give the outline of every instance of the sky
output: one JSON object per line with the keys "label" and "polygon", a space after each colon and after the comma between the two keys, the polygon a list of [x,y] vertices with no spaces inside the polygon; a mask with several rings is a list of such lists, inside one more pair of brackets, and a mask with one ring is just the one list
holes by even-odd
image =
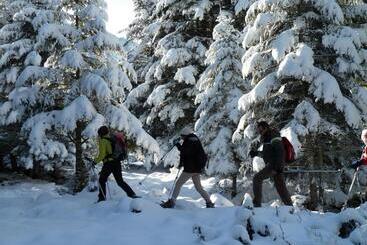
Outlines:
{"label": "sky", "polygon": [[107,30],[110,32],[119,36],[123,36],[123,34],[118,34],[119,31],[127,27],[128,27],[129,23],[132,22],[132,21],[134,17],[133,4],[132,0],[105,0],[107,4],[107,9],[109,20],[108,18],[107,26]]}

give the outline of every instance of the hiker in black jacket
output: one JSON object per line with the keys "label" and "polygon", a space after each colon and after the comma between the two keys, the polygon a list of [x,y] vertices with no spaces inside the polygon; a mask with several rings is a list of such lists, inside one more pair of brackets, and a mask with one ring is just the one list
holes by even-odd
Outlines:
{"label": "hiker in black jacket", "polygon": [[211,202],[209,195],[202,187],[200,177],[200,175],[205,167],[206,157],[204,150],[198,137],[193,133],[191,129],[186,127],[181,132],[181,137],[183,140],[182,146],[178,143],[175,144],[180,152],[180,167],[184,168],[174,187],[173,193],[171,198],[165,202],[160,205],[164,208],[172,208],[175,206],[175,202],[178,195],[182,186],[191,178],[194,184],[195,188],[205,200],[207,208],[213,208],[215,204]]}
{"label": "hiker in black jacket", "polygon": [[250,155],[252,158],[256,156],[262,157],[266,165],[263,169],[256,174],[253,179],[253,190],[254,196],[253,203],[255,207],[261,207],[262,195],[262,186],[263,180],[268,178],[273,177],[274,183],[277,191],[284,204],[291,206],[292,204],[291,198],[286,186],[283,174],[283,167],[285,156],[285,150],[279,132],[272,130],[267,122],[262,121],[257,123],[257,131],[261,136],[261,140],[263,144],[263,149],[261,152],[252,150],[250,151]]}

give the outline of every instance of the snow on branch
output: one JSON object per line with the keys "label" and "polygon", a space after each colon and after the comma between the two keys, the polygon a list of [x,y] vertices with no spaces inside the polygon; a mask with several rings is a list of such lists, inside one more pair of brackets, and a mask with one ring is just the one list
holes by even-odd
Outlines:
{"label": "snow on branch", "polygon": [[93,96],[94,94],[99,98],[106,100],[111,98],[111,94],[112,92],[108,86],[108,85],[102,77],[96,74],[91,73],[87,73],[81,80],[81,88],[83,92],[89,96]]}
{"label": "snow on branch", "polygon": [[238,106],[240,110],[244,111],[248,110],[251,105],[257,102],[259,102],[265,99],[270,92],[275,90],[279,88],[280,84],[276,77],[276,73],[271,73],[264,78],[248,93],[244,95],[239,99]]}
{"label": "snow on branch", "polygon": [[58,156],[64,158],[68,155],[68,151],[63,143],[48,138],[47,131],[55,129],[61,134],[65,135],[75,130],[78,121],[89,121],[93,119],[96,114],[96,111],[88,99],[84,95],[77,98],[70,104],[62,110],[57,110],[38,114],[30,118],[23,124],[22,131],[23,133],[28,135],[28,140],[27,142],[30,147],[30,153],[34,155],[37,160],[44,160]]}
{"label": "snow on branch", "polygon": [[83,40],[76,44],[77,49],[85,51],[92,50],[93,50],[97,48],[103,50],[123,50],[123,46],[121,41],[115,36],[111,34],[107,33],[99,32],[98,33]]}
{"label": "snow on branch", "polygon": [[203,20],[205,13],[209,12],[213,4],[211,1],[207,0],[201,0],[196,4],[192,6],[189,10],[189,11],[193,11],[195,13],[194,15],[194,19]]}
{"label": "snow on branch", "polygon": [[240,12],[245,11],[248,9],[253,2],[255,0],[238,0],[235,6],[235,13],[237,16]]}
{"label": "snow on branch", "polygon": [[76,50],[69,50],[67,51],[66,51],[60,61],[60,64],[62,67],[75,69],[82,68],[85,66],[86,66],[86,64],[84,60],[82,55]]}
{"label": "snow on branch", "polygon": [[361,121],[361,117],[360,112],[356,107],[350,100],[343,96],[338,84],[335,78],[329,73],[319,69],[315,68],[318,73],[314,79],[310,88],[310,92],[318,99],[323,99],[324,103],[335,103],[337,110],[343,112],[345,116],[347,123],[352,127],[357,129],[360,125]]}
{"label": "snow on branch", "polygon": [[128,138],[132,138],[136,140],[136,144],[149,151],[154,157],[154,161],[156,162],[160,153],[160,149],[158,143],[147,133],[145,131],[142,127],[141,123],[124,105],[117,106],[119,107],[110,105],[107,111],[106,119],[110,124],[112,128],[122,131],[126,133]]}
{"label": "snow on branch", "polygon": [[38,80],[45,79],[52,81],[56,80],[57,75],[54,71],[47,68],[36,66],[28,66],[21,72],[17,79],[15,83],[16,87],[20,87],[26,85],[27,83],[32,84],[38,81]]}
{"label": "snow on branch", "polygon": [[181,68],[178,68],[178,69],[174,77],[174,79],[178,81],[180,83],[185,82],[183,83],[195,85],[196,83],[195,75],[197,75],[197,71],[192,65]]}
{"label": "snow on branch", "polygon": [[161,65],[166,66],[172,67],[175,66],[180,66],[185,65],[186,62],[190,61],[192,57],[189,51],[185,48],[175,48],[168,50],[168,52],[162,57],[161,61]]}

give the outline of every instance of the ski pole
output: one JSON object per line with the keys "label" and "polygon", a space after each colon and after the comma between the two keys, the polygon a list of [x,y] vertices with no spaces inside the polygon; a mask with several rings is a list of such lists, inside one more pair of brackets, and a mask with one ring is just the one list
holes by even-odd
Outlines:
{"label": "ski pole", "polygon": [[139,182],[139,185],[142,185],[143,181],[144,183],[146,179],[152,174],[153,174],[153,172],[159,165],[161,161],[163,161],[164,158],[168,155],[175,146],[175,145],[171,147],[168,152],[164,154],[164,155],[158,162],[155,167],[151,170],[152,172],[145,176],[144,179]]}
{"label": "ski pole", "polygon": [[359,172],[359,167],[358,167],[355,172],[353,177],[352,182],[348,191],[348,193],[346,199],[342,208],[342,210],[345,210],[347,205],[348,199],[349,201],[350,194],[354,185],[355,182],[357,178],[358,170]]}
{"label": "ski pole", "polygon": [[[94,161],[90,158],[86,158],[90,163],[90,169],[92,169],[93,174],[96,175],[97,175],[95,169],[95,165],[93,163]],[[100,181],[96,181],[98,182],[98,187],[102,194],[105,200],[107,200],[107,196],[105,192],[103,190],[99,182]],[[109,189],[108,180],[107,181],[107,187],[110,194],[110,198],[112,199],[111,194]]]}

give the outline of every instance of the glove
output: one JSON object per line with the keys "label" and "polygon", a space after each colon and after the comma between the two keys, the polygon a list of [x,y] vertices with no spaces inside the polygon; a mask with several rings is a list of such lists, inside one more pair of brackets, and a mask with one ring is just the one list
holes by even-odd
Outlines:
{"label": "glove", "polygon": [[179,143],[180,142],[180,138],[177,138],[173,140],[173,144],[175,145]]}
{"label": "glove", "polygon": [[362,161],[361,160],[357,160],[352,163],[353,164],[348,165],[348,168],[351,168],[352,170],[352,168],[356,170],[360,165],[361,167]]}
{"label": "glove", "polygon": [[85,157],[92,165],[93,167],[97,165],[98,164],[94,161],[95,160],[89,157]]}
{"label": "glove", "polygon": [[258,155],[258,151],[252,150],[249,152],[250,157],[253,158]]}

